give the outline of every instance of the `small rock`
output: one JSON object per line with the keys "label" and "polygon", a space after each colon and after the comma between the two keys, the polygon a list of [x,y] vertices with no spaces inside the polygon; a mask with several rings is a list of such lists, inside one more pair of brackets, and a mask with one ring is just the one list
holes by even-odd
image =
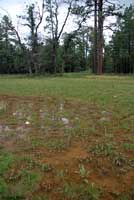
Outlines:
{"label": "small rock", "polygon": [[104,111],[101,112],[102,115],[106,116],[110,116],[112,114],[109,112],[104,110]]}
{"label": "small rock", "polygon": [[103,117],[99,119],[101,120],[99,121],[104,122],[109,122],[111,120],[107,117]]}
{"label": "small rock", "polygon": [[107,112],[106,111],[102,111],[101,114],[105,115]]}
{"label": "small rock", "polygon": [[11,114],[14,116],[16,116],[16,113]]}
{"label": "small rock", "polygon": [[76,120],[79,120],[79,117],[75,117]]}
{"label": "small rock", "polygon": [[26,125],[30,125],[30,122],[28,121],[25,122]]}
{"label": "small rock", "polygon": [[69,120],[67,118],[63,118],[61,119],[62,121],[65,125],[69,124]]}

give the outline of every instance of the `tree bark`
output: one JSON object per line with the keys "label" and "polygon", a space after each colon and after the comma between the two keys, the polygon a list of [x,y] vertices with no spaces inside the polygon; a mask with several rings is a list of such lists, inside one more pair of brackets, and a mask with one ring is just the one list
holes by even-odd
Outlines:
{"label": "tree bark", "polygon": [[97,65],[98,61],[96,60],[98,60],[97,53],[97,14],[98,4],[97,0],[94,0],[94,59],[93,68],[93,72],[96,73],[97,69]]}
{"label": "tree bark", "polygon": [[98,57],[97,55],[98,59],[97,72],[98,75],[100,75],[102,74],[103,66],[103,0],[98,0]]}

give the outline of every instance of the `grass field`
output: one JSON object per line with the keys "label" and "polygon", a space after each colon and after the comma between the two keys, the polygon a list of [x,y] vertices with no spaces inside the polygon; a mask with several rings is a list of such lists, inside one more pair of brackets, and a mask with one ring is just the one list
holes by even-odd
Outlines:
{"label": "grass field", "polygon": [[62,77],[42,77],[8,76],[0,76],[0,200],[17,200],[21,199],[28,200],[134,200],[134,76],[92,76],[87,73],[75,73],[73,74],[66,74]]}

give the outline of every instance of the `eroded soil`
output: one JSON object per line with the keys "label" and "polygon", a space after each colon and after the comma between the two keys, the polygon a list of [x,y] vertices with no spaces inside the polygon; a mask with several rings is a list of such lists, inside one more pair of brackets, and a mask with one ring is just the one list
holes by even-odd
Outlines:
{"label": "eroded soil", "polygon": [[118,199],[123,200],[134,199],[134,116],[128,115],[121,116],[113,110],[105,110],[94,104],[91,104],[59,98],[49,97],[44,98],[40,97],[30,97],[0,96],[0,199],[24,199],[29,200],[33,199],[66,200],[72,199],[81,200],[109,200]]}

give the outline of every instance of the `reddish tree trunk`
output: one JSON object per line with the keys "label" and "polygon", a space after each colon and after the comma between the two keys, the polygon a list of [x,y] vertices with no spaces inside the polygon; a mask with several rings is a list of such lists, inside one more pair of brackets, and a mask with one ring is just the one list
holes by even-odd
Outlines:
{"label": "reddish tree trunk", "polygon": [[98,59],[97,70],[97,74],[100,75],[102,74],[103,66],[103,0],[98,0],[98,56],[97,54]]}
{"label": "reddish tree trunk", "polygon": [[97,12],[98,6],[97,8],[98,3],[97,5],[97,0],[94,0],[94,61],[93,68],[93,72],[96,73],[97,69],[97,65],[98,61],[96,60],[98,60],[97,53]]}

